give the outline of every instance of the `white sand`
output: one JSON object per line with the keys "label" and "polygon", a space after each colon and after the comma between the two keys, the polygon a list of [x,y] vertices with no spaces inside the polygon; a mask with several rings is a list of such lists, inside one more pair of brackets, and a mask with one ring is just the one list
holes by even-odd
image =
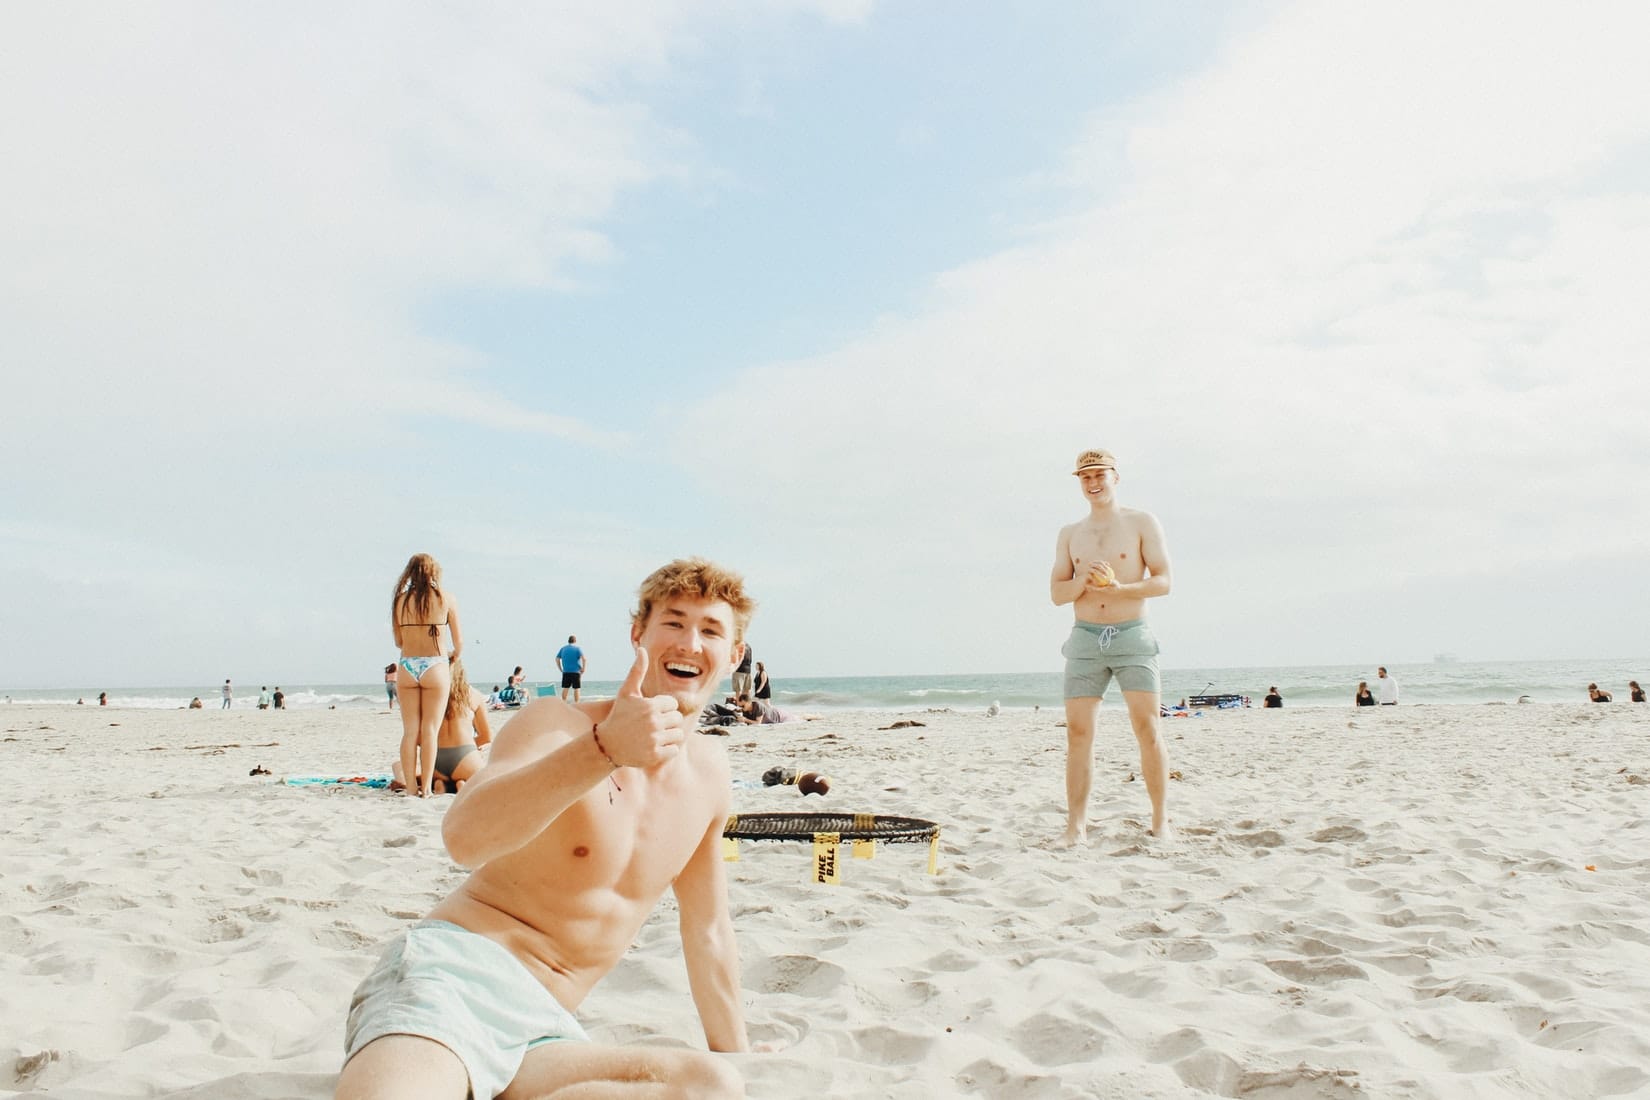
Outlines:
{"label": "white sand", "polygon": [[[1255,711],[1168,721],[1177,843],[1143,840],[1147,803],[1122,714],[1102,719],[1089,845],[1068,853],[1049,846],[1064,820],[1059,713],[836,714],[820,722],[733,732],[735,775],[753,780],[774,763],[826,770],[836,785],[823,800],[783,787],[736,792],[738,810],[859,810],[933,818],[944,826],[940,875],[928,877],[923,846],[882,846],[874,862],[846,861],[841,887],[810,884],[811,848],[746,842],[730,872],[752,1037],[788,1048],[739,1058],[753,1097],[1593,1097],[1650,1093],[1650,706],[1614,705]],[[444,801],[278,786],[283,774],[384,771],[399,737],[399,719],[382,712],[154,711],[13,706],[0,711],[0,762],[9,781],[0,872],[0,1096],[39,1090],[60,1097],[328,1097],[337,1068],[347,999],[381,943],[460,881],[438,842]],[[587,1000],[581,1015],[597,1040],[702,1045],[666,898],[627,959]],[[925,720],[924,729],[876,732],[896,716]]]}

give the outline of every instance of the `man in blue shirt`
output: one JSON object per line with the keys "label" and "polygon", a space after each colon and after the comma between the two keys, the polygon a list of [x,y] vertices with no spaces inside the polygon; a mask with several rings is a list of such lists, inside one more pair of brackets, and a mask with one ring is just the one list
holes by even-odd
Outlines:
{"label": "man in blue shirt", "polygon": [[582,650],[576,643],[576,636],[570,635],[566,644],[556,654],[556,664],[562,675],[561,688],[561,697],[565,702],[571,689],[573,702],[579,702],[582,677],[585,666],[585,658]]}

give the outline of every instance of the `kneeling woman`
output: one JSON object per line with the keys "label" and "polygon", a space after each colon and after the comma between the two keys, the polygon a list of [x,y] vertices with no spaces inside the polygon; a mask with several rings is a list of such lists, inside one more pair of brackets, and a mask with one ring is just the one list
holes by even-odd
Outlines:
{"label": "kneeling woman", "polygon": [[434,790],[438,792],[455,792],[482,767],[486,759],[483,749],[490,745],[492,734],[487,716],[486,697],[469,684],[462,662],[456,659],[450,665],[451,687],[444,718],[438,734],[435,768]]}

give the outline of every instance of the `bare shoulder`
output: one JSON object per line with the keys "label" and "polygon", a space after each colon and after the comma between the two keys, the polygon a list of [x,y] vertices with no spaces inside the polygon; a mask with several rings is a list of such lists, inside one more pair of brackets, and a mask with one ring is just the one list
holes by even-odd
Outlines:
{"label": "bare shoulder", "polygon": [[1161,526],[1155,515],[1145,510],[1130,508],[1122,508],[1122,514],[1125,520],[1132,529],[1142,532],[1161,530]]}

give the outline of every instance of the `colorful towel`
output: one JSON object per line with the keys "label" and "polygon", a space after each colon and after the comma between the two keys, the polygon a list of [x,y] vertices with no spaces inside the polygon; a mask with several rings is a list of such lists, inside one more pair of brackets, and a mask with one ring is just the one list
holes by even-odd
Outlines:
{"label": "colorful towel", "polygon": [[283,779],[283,784],[291,786],[359,786],[373,788],[388,788],[392,777],[388,774],[373,774],[350,776],[290,776]]}

